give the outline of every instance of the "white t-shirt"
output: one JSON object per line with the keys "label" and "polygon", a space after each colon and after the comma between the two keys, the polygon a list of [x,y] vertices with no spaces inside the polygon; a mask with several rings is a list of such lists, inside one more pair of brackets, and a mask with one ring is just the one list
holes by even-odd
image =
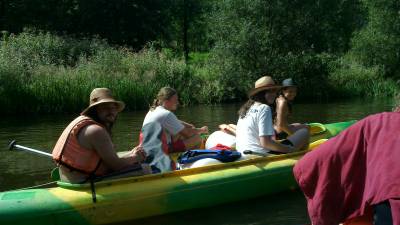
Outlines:
{"label": "white t-shirt", "polygon": [[152,111],[150,110],[146,115],[143,124],[143,126],[151,122],[159,122],[163,128],[167,133],[167,139],[168,143],[171,143],[171,136],[173,136],[177,134],[184,129],[184,126],[172,112],[166,109],[162,106],[158,106]]}
{"label": "white t-shirt", "polygon": [[236,130],[236,149],[241,152],[248,150],[264,154],[268,152],[268,150],[262,147],[260,141],[260,137],[265,136],[270,136],[274,135],[273,123],[271,109],[268,105],[255,102],[249,109],[245,117],[238,120]]}

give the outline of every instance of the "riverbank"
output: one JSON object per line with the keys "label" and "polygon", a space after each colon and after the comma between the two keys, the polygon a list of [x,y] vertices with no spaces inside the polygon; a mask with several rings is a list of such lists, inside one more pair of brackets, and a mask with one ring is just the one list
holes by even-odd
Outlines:
{"label": "riverbank", "polygon": [[[159,88],[166,86],[172,86],[178,90],[183,105],[242,101],[246,96],[246,92],[253,82],[246,79],[247,75],[242,73],[238,78],[230,77],[215,59],[215,55],[197,53],[191,55],[191,59],[187,65],[182,58],[165,50],[157,50],[150,45],[139,52],[135,52],[127,48],[115,46],[111,46],[104,41],[97,39],[77,39],[67,36],[59,36],[48,33],[34,32],[24,32],[17,35],[4,36],[0,44],[0,103],[3,109],[0,114],[49,113],[67,113],[78,112],[87,106],[89,92],[96,87],[109,87],[117,97],[126,103],[128,110],[147,109]],[[363,96],[392,96],[400,89],[394,80],[378,79],[379,68],[375,69],[366,69],[356,65],[347,63],[331,57],[316,57],[320,60],[306,58],[301,60],[303,68],[310,63],[314,66],[322,64],[332,72],[321,83],[322,74],[318,76],[296,76],[300,87],[299,99],[310,101],[322,100],[327,101],[334,98],[345,98]]]}

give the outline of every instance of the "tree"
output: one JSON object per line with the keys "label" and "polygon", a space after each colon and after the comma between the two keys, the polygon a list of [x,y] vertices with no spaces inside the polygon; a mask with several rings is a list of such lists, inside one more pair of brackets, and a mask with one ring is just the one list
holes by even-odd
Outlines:
{"label": "tree", "polygon": [[129,45],[137,49],[141,49],[146,44],[150,41],[158,40],[166,33],[168,33],[169,21],[168,17],[170,8],[169,5],[174,0],[149,0],[145,1],[137,0],[117,0],[113,1],[103,0],[15,0],[2,2],[1,6],[4,12],[2,19],[4,22],[3,29],[13,33],[18,33],[22,31],[24,27],[29,27],[41,30],[63,33],[72,34],[79,37],[96,36],[106,39],[111,43],[125,45]]}
{"label": "tree", "polygon": [[226,87],[237,87],[237,83],[244,84],[237,88],[233,88],[226,98],[234,98],[243,96],[256,79],[264,74],[272,75],[275,79],[280,80],[287,77],[294,77],[302,85],[308,85],[313,81],[318,81],[320,85],[316,86],[317,91],[324,91],[324,82],[328,74],[328,65],[332,58],[347,51],[349,47],[349,42],[353,31],[361,26],[362,18],[362,7],[358,0],[235,0],[215,1],[215,9],[211,18],[213,22],[212,36],[216,43],[213,54],[220,80]]}
{"label": "tree", "polygon": [[400,19],[399,15],[400,9],[400,2],[395,0],[384,0],[380,1],[368,0],[364,0],[368,10],[368,22],[366,26],[355,35],[352,41],[352,48],[349,53],[354,56],[351,58],[366,67],[372,67],[377,66],[383,68],[384,77],[391,77],[396,79],[400,79]]}

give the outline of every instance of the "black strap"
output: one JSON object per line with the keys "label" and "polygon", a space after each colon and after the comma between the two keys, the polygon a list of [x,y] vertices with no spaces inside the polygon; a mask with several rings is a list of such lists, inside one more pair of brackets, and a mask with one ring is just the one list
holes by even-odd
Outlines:
{"label": "black strap", "polygon": [[93,203],[96,203],[97,201],[96,193],[95,188],[95,183],[94,179],[89,179],[90,183],[91,190],[92,194],[92,199]]}
{"label": "black strap", "polygon": [[265,153],[266,154],[257,152],[250,150],[245,150],[244,149],[243,154],[247,154],[245,155],[249,154],[261,156],[266,157],[264,156],[269,156],[267,155],[269,154]]}
{"label": "black strap", "polygon": [[69,164],[62,162],[64,161],[61,161],[57,162],[58,164],[59,165],[65,166],[67,168],[71,171],[77,171],[85,174],[89,174],[87,172],[76,168],[69,165]]}
{"label": "black strap", "polygon": [[93,203],[96,203],[97,201],[96,193],[95,188],[95,183],[96,177],[95,173],[100,166],[102,161],[100,158],[99,161],[96,166],[96,167],[92,173],[90,174],[88,178],[90,182],[91,189],[92,195],[92,199]]}
{"label": "black strap", "polygon": [[86,182],[87,182],[89,178],[92,174],[94,175],[95,173],[99,168],[101,164],[102,160],[100,158],[98,162],[96,165],[95,169],[90,173],[87,172],[82,170],[69,165],[69,164],[62,162],[64,161],[60,161],[59,160],[58,165],[61,165],[66,167],[70,170],[73,171],[77,171],[81,173],[89,175],[85,181]]}
{"label": "black strap", "polygon": [[[104,179],[123,174],[142,170],[142,168],[140,164],[137,164],[132,167],[130,167],[127,169],[111,173],[106,174],[101,176],[96,176],[95,173],[101,163],[101,160],[100,160],[94,171],[82,182],[81,181],[82,184],[88,182],[90,183],[90,186],[92,195],[92,199],[93,203],[97,203],[97,199],[95,187],[95,183],[100,181]],[[64,164],[61,164],[72,170],[81,171],[78,169],[76,169]],[[84,172],[84,173],[88,174],[85,172]]]}
{"label": "black strap", "polygon": [[93,203],[96,203],[97,201],[97,197],[95,187],[95,183],[100,181],[104,179],[119,175],[130,172],[134,172],[137,171],[142,170],[142,168],[140,164],[135,165],[135,166],[125,170],[115,172],[100,176],[97,176],[93,173],[91,174],[85,182],[89,181],[90,183],[91,190],[92,194],[92,199]]}
{"label": "black strap", "polygon": [[110,173],[100,176],[95,176],[93,179],[94,182],[98,182],[104,179],[109,178],[120,175],[131,172],[134,172],[142,170],[142,166],[139,164],[135,164],[135,165],[130,167],[127,169],[122,170]]}

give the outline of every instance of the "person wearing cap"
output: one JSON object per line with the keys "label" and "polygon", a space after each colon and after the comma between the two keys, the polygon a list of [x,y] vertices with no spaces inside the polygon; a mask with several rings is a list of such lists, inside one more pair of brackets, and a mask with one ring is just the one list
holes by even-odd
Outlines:
{"label": "person wearing cap", "polygon": [[276,139],[280,140],[285,139],[289,136],[293,134],[298,130],[304,128],[309,129],[309,125],[297,123],[289,124],[288,118],[292,112],[292,105],[295,98],[297,94],[297,87],[292,79],[289,78],[282,81],[282,88],[280,92],[279,96],[276,100],[276,113],[275,124],[274,128],[276,132]]}
{"label": "person wearing cap", "polygon": [[[175,152],[182,152],[187,150],[199,148],[202,142],[201,134],[208,133],[208,127],[204,126],[200,128],[197,128],[192,124],[179,120],[173,112],[176,110],[179,104],[177,91],[170,87],[162,87],[159,91],[149,111],[146,115],[143,124],[142,133],[149,123],[159,123],[166,135],[166,139],[164,145],[168,145],[165,154],[157,154],[161,157],[156,157],[151,164],[154,165],[163,172],[175,169],[173,162],[168,154]],[[162,165],[168,165],[166,166],[161,166],[160,161],[163,161]]]}
{"label": "person wearing cap", "polygon": [[281,143],[274,140],[274,131],[271,105],[274,103],[281,86],[276,85],[272,78],[269,76],[263,76],[255,82],[255,87],[248,92],[249,99],[240,109],[238,113],[239,117],[236,129],[236,149],[245,154],[252,154],[265,156],[272,152],[275,153],[286,153],[293,152],[300,149],[308,144],[305,140],[308,139],[309,134],[307,129],[300,129]]}
{"label": "person wearing cap", "polygon": [[119,112],[123,110],[126,105],[122,102],[114,99],[111,92],[108,88],[95,88],[90,95],[90,104],[78,117],[71,122],[63,132],[57,142],[52,152],[53,158],[59,166],[60,180],[75,183],[85,182],[97,176],[101,176],[113,172],[120,171],[134,167],[138,168],[136,175],[140,175],[150,173],[149,169],[142,169],[140,163],[145,160],[145,154],[142,147],[138,146],[134,148],[123,157],[118,156],[111,139],[111,130]]}

